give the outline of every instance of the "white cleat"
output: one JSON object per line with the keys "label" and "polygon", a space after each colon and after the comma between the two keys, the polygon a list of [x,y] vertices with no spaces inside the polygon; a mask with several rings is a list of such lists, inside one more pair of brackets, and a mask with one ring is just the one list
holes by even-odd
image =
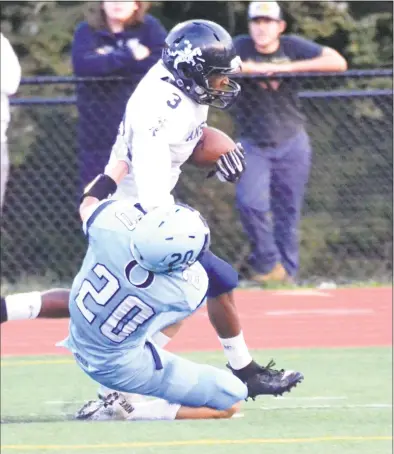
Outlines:
{"label": "white cleat", "polygon": [[79,420],[100,421],[104,421],[113,420],[114,416],[113,412],[111,408],[107,408],[103,400],[98,400],[96,401],[90,401],[83,405],[82,408],[75,413],[75,419]]}
{"label": "white cleat", "polygon": [[113,392],[105,397],[106,398],[95,401],[88,401],[75,415],[76,420],[100,421],[121,420],[126,420],[134,410],[134,408],[122,394],[117,392]]}

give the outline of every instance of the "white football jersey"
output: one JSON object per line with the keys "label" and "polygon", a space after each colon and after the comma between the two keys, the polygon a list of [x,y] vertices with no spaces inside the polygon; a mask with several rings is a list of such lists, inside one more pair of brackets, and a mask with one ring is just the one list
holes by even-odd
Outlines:
{"label": "white football jersey", "polygon": [[133,203],[139,202],[146,210],[167,203],[173,203],[171,192],[174,188],[178,180],[182,166],[192,153],[202,134],[202,129],[206,125],[209,106],[200,105],[186,96],[175,86],[165,79],[174,79],[160,60],[144,77],[128,101],[124,117],[119,130],[106,170],[118,160],[122,160],[128,163],[129,173],[119,185],[114,199],[131,198]]}

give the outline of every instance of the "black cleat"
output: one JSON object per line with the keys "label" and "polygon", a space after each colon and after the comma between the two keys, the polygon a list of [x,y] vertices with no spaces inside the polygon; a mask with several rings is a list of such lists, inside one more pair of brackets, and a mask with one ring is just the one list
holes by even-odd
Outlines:
{"label": "black cleat", "polygon": [[248,396],[254,400],[257,395],[267,395],[280,396],[286,392],[290,392],[292,388],[297,386],[305,377],[299,372],[294,371],[276,370],[272,368],[276,365],[272,359],[266,367],[262,367],[253,361],[247,366],[239,371],[237,370],[233,370],[228,364],[227,367],[232,370],[232,372],[246,384],[248,389]]}

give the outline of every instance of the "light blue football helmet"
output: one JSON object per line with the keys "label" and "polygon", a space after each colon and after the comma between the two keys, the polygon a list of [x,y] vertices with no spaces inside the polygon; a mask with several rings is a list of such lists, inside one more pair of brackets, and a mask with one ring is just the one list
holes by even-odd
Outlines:
{"label": "light blue football helmet", "polygon": [[145,269],[157,273],[165,273],[177,270],[184,270],[196,262],[209,247],[210,241],[210,230],[205,220],[198,211],[181,204],[175,204],[171,206],[159,207],[149,212],[140,219],[132,233],[131,249],[137,263]]}

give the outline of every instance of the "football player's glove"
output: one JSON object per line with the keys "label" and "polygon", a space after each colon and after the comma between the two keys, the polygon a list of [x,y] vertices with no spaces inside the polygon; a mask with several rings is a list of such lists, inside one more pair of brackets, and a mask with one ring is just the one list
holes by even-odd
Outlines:
{"label": "football player's glove", "polygon": [[239,179],[244,171],[246,167],[245,157],[245,153],[243,147],[241,143],[237,143],[235,149],[221,156],[218,160],[215,165],[215,169],[208,174],[208,178],[209,178],[216,174],[219,180],[223,182],[226,181],[232,183],[236,183]]}

